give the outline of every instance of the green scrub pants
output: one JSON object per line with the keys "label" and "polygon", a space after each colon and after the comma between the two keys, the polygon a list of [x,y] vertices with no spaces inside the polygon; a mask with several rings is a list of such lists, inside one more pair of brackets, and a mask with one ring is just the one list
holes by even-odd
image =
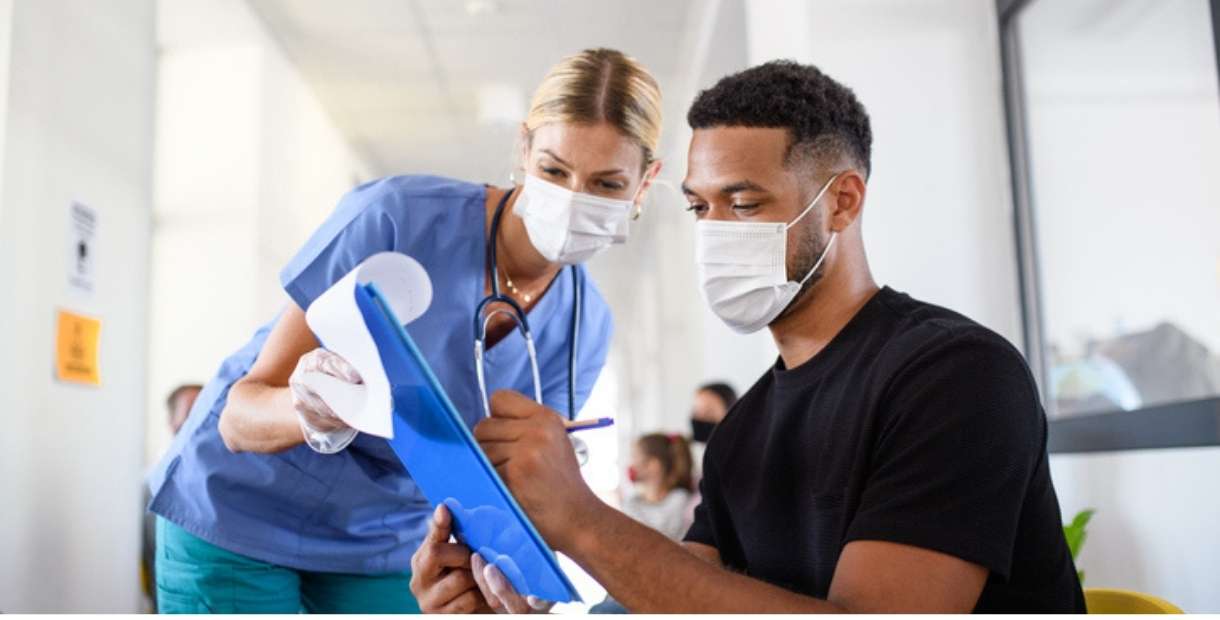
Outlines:
{"label": "green scrub pants", "polygon": [[156,530],[156,587],[159,612],[164,613],[353,613],[419,613],[418,604],[409,588],[410,572],[369,575],[301,571],[259,561],[222,549],[199,538],[158,516]]}

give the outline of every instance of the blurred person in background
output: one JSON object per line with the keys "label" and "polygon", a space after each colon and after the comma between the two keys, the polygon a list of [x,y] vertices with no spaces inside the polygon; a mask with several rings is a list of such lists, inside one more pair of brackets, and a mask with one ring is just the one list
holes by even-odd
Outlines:
{"label": "blurred person in background", "polygon": [[737,393],[729,384],[721,382],[712,382],[700,386],[696,391],[693,399],[690,420],[692,433],[691,438],[694,443],[706,445],[714,428],[727,414],[729,410],[736,403]]}
{"label": "blurred person in background", "polygon": [[[520,183],[506,188],[431,176],[395,176],[367,183],[350,192],[279,275],[292,303],[222,364],[160,466],[149,478],[157,524],[157,592],[162,612],[413,612],[419,609],[412,586],[468,578],[470,573],[412,573],[411,558],[426,532],[431,507],[385,439],[355,433],[309,386],[303,375],[317,371],[359,385],[360,375],[340,357],[322,348],[306,323],[305,310],[319,296],[368,257],[387,250],[409,255],[425,268],[434,286],[429,310],[406,327],[455,406],[472,427],[486,412],[476,365],[485,362],[487,390],[542,391],[542,401],[570,416],[580,410],[603,366],[612,331],[610,311],[582,264],[595,254],[626,241],[632,212],[637,216],[650,184],[660,168],[661,95],[656,81],[642,65],[618,51],[594,48],[564,59],[542,79],[521,128]],[[518,323],[526,314],[533,325],[539,385]],[[445,611],[471,612],[486,608],[475,596],[446,604]],[[485,328],[485,354],[473,360],[475,324]]]}
{"label": "blurred person in background", "polygon": [[640,437],[633,446],[628,478],[632,487],[623,500],[621,510],[636,520],[660,532],[670,539],[681,540],[689,525],[685,515],[694,487],[691,452],[687,441],[682,435],[653,433]]}
{"label": "blurred person in background", "polygon": [[189,415],[193,406],[201,391],[203,386],[199,384],[183,384],[172,390],[167,399],[166,403],[169,417],[168,422],[172,435],[176,435],[182,427]]}
{"label": "blurred person in background", "polygon": [[737,392],[725,382],[712,382],[700,386],[694,393],[690,415],[692,460],[694,464],[693,473],[696,488],[702,477],[703,456],[708,442],[714,429],[725,417],[737,400]]}
{"label": "blurred person in background", "polygon": [[[155,517],[152,513],[144,511],[142,527],[143,532],[142,541],[141,584],[151,613],[158,613],[155,586]],[[172,436],[176,436],[186,420],[203,386],[199,384],[183,384],[173,389],[166,399],[167,421]],[[150,495],[146,487],[143,494],[143,505],[147,506],[150,500]]]}
{"label": "blurred person in background", "polygon": [[[682,435],[653,433],[640,437],[634,444],[627,474],[632,487],[621,502],[622,511],[630,517],[675,541],[680,541],[690,526],[690,506],[695,484],[692,475],[692,460],[689,443]],[[626,609],[608,595],[605,600],[589,609],[591,613],[627,613]]]}

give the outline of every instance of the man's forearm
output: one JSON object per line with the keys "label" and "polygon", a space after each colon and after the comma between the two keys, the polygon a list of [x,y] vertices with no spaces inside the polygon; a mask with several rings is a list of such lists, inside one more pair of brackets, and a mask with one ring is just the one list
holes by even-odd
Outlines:
{"label": "man's forearm", "polygon": [[655,531],[604,505],[597,513],[595,527],[583,528],[570,547],[562,550],[605,587],[610,595],[632,612],[643,613],[712,612],[731,613],[752,612],[841,613],[845,611],[826,601],[794,593],[713,565]]}

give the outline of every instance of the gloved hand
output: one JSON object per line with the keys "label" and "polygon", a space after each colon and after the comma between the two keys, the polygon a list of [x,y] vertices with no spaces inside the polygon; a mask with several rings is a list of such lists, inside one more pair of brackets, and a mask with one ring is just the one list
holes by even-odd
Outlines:
{"label": "gloved hand", "polygon": [[355,385],[362,385],[362,379],[355,369],[339,355],[322,348],[318,348],[302,356],[289,379],[289,385],[294,408],[297,413],[307,445],[319,453],[332,454],[342,450],[354,440],[358,432],[343,422],[309,384],[305,377],[306,373],[321,373]]}

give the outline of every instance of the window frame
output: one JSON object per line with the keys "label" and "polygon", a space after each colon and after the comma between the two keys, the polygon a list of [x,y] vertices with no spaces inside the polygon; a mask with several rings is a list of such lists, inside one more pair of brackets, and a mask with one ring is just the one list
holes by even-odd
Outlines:
{"label": "window frame", "polygon": [[[995,0],[998,20],[1004,107],[1008,142],[1015,243],[1024,350],[1047,408],[1053,407],[1046,361],[1045,321],[1035,220],[1037,213],[1032,197],[1024,85],[1017,24],[1019,16],[1030,4],[1055,0]],[[1048,445],[1050,453],[1077,453],[1145,449],[1220,446],[1220,396],[1156,405],[1128,411],[1120,410],[1049,419]],[[1219,82],[1220,78],[1220,0],[1209,0],[1212,34]]]}

